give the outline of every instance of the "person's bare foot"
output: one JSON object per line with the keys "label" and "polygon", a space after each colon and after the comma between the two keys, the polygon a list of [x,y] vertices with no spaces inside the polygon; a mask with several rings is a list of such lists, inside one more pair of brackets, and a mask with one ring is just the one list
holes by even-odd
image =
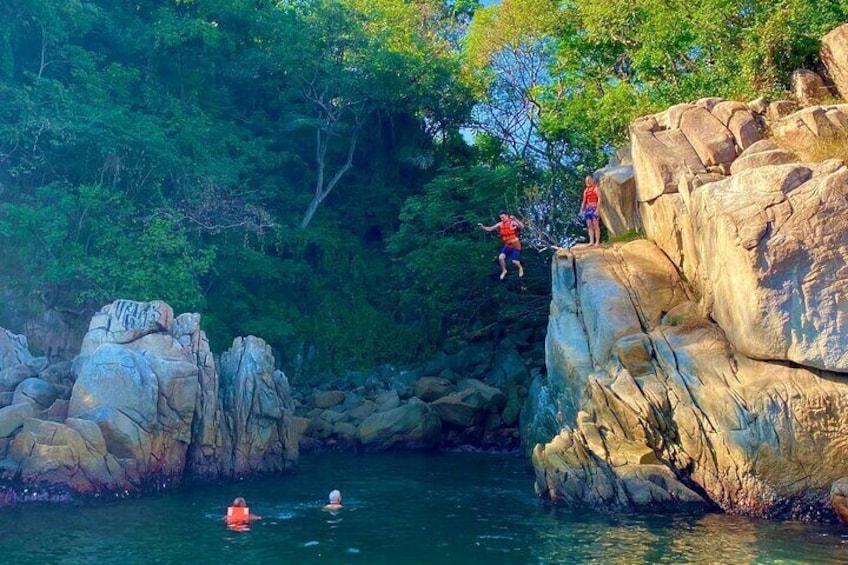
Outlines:
{"label": "person's bare foot", "polygon": [[506,277],[507,273],[507,271],[505,270],[501,272],[500,276],[500,280],[502,280]]}

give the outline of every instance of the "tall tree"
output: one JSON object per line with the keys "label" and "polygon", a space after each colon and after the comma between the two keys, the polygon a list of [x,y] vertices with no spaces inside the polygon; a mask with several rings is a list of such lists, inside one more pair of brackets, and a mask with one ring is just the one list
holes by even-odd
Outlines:
{"label": "tall tree", "polygon": [[454,54],[442,45],[447,41],[431,28],[437,23],[444,28],[443,20],[424,17],[435,2],[404,2],[400,0],[382,0],[378,2],[363,2],[359,0],[320,0],[313,2],[290,2],[284,4],[293,27],[278,31],[287,38],[276,42],[278,58],[300,87],[303,114],[292,116],[291,127],[310,127],[314,132],[314,172],[313,194],[300,223],[300,228],[306,228],[323,202],[353,167],[363,126],[376,115],[407,114],[423,117],[428,114],[432,122],[443,122],[447,112],[439,112],[438,98],[453,94],[454,100],[460,103],[468,97],[461,81],[456,81]]}

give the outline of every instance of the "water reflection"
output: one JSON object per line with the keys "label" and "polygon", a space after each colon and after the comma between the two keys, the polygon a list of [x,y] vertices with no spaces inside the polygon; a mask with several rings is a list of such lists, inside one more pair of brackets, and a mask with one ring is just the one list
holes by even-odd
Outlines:
{"label": "water reflection", "polygon": [[625,564],[643,563],[740,564],[779,563],[783,564],[848,563],[848,533],[840,526],[832,526],[760,521],[720,514],[707,514],[696,516],[666,515],[598,515],[556,509],[548,511],[546,524],[540,531],[540,542],[532,553],[539,563],[586,563]]}
{"label": "water reflection", "polygon": [[[515,458],[477,454],[449,454],[438,456],[409,455],[349,456],[322,455],[304,459],[297,475],[214,487],[205,487],[104,505],[72,507],[42,505],[0,509],[0,552],[4,564],[82,563],[115,564],[248,562],[254,565],[269,563],[375,563],[490,565],[536,563],[848,563],[848,530],[839,527],[757,521],[722,515],[668,515],[604,514],[574,511],[543,504],[535,497],[525,463]],[[234,495],[244,495],[263,519],[252,524],[250,532],[229,532],[219,517]],[[335,513],[322,511],[328,484],[345,492],[345,508]]]}

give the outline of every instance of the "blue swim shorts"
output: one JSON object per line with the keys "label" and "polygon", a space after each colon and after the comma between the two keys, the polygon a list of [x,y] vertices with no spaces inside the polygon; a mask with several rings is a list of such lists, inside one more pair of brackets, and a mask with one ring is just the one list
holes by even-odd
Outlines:
{"label": "blue swim shorts", "polygon": [[582,214],[584,221],[590,221],[598,219],[597,212],[596,208],[585,208]]}
{"label": "blue swim shorts", "polygon": [[520,249],[504,246],[501,251],[505,256],[507,260],[512,261],[520,261]]}

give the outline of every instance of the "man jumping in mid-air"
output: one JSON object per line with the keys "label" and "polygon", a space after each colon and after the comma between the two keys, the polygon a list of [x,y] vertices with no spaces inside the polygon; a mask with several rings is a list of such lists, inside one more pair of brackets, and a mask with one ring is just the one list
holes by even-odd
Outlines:
{"label": "man jumping in mid-air", "polygon": [[503,212],[500,215],[500,221],[491,226],[484,226],[481,222],[477,225],[489,233],[497,229],[502,240],[503,246],[498,257],[499,263],[501,268],[500,279],[503,280],[507,274],[506,261],[507,257],[518,269],[519,277],[523,277],[524,271],[520,261],[521,244],[516,229],[524,229],[524,224],[518,219]]}

